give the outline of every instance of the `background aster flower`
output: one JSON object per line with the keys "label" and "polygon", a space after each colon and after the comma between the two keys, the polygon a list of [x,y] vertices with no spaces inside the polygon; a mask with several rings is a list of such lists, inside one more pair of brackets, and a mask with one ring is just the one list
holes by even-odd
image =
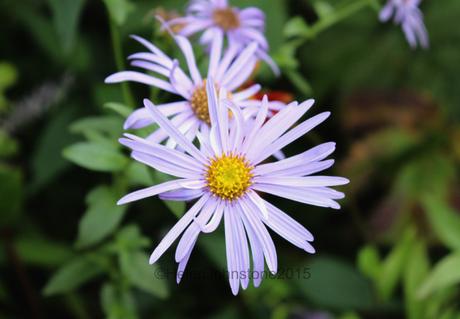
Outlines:
{"label": "background aster flower", "polygon": [[278,67],[267,53],[269,48],[268,43],[264,35],[265,25],[265,15],[260,9],[253,7],[242,9],[230,6],[227,0],[192,0],[187,10],[187,14],[185,17],[175,18],[168,22],[169,27],[182,26],[177,33],[188,37],[199,32],[204,31],[200,38],[200,42],[206,46],[210,45],[215,37],[221,38],[225,35],[228,40],[229,47],[235,47],[242,49],[255,40],[259,46],[257,53],[258,57],[268,63],[277,76],[280,73]]}
{"label": "background aster flower", "polygon": [[[190,76],[179,67],[177,61],[170,58],[154,45],[148,41],[136,36],[132,37],[145,46],[150,52],[135,53],[129,57],[131,65],[154,73],[154,75],[147,74],[136,71],[121,71],[106,78],[105,83],[117,83],[125,81],[133,81],[157,87],[182,98],[181,101],[157,105],[158,110],[164,115],[171,118],[172,123],[191,140],[195,138],[198,131],[207,134],[210,121],[206,91],[206,79],[200,74],[190,42],[183,35],[174,37],[184,55]],[[260,90],[260,85],[254,84],[242,90],[237,90],[251,75],[258,60],[254,55],[258,47],[257,43],[253,42],[242,51],[238,51],[235,47],[231,47],[223,52],[223,38],[215,37],[212,43],[207,73],[207,77],[213,77],[217,87],[226,91],[229,99],[239,107],[243,109],[243,116],[248,117],[256,114],[261,102],[250,98]],[[138,129],[149,125],[154,122],[146,108],[140,108],[132,113],[124,123],[124,129]],[[161,129],[154,132],[148,139],[157,142],[163,142],[169,135]],[[270,109],[275,112],[286,104],[279,102],[270,102]],[[173,139],[169,139],[167,145],[173,147],[177,144]]]}
{"label": "background aster flower", "polygon": [[401,25],[406,38],[410,46],[414,49],[418,44],[423,48],[428,48],[429,44],[429,40],[427,31],[423,21],[423,14],[419,8],[421,0],[389,0],[381,11],[379,16],[381,21],[387,21],[394,15],[394,22]]}
{"label": "background aster flower", "polygon": [[[148,100],[144,100],[145,107],[156,123],[176,141],[185,152],[180,152],[129,134],[119,142],[131,149],[133,158],[160,171],[179,178],[134,192],[123,197],[117,204],[122,204],[157,195],[164,199],[180,201],[198,199],[161,241],[150,257],[150,264],[155,263],[177,238],[182,235],[176,250],[175,259],[179,263],[177,282],[185,268],[199,234],[213,232],[224,217],[228,272],[230,284],[233,294],[238,294],[240,283],[243,290],[249,285],[250,260],[250,250],[252,255],[254,271],[260,274],[264,269],[264,258],[270,272],[277,273],[277,258],[274,244],[267,230],[266,225],[296,246],[310,253],[315,251],[310,242],[314,240],[311,233],[285,213],[263,199],[257,192],[267,193],[299,202],[324,207],[341,208],[335,200],[345,197],[343,193],[334,190],[329,187],[349,183],[346,178],[329,176],[309,176],[332,166],[334,161],[324,159],[335,150],[335,143],[325,143],[299,154],[274,163],[261,164],[264,160],[302,136],[325,120],[331,113],[325,112],[311,118],[290,129],[311,107],[315,101],[309,100],[299,105],[294,101],[266,122],[268,103],[265,97],[256,118],[244,119],[241,110],[226,99],[227,95],[221,90],[218,98],[213,82],[209,79],[207,86],[211,127],[209,138],[198,134],[201,144],[201,151],[193,144]],[[261,276],[254,276],[254,285],[259,286]],[[229,110],[233,116],[229,119]]]}

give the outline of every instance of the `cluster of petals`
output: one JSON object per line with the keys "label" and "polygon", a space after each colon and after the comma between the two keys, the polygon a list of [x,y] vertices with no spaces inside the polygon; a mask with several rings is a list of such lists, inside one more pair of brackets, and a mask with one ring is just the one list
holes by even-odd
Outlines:
{"label": "cluster of petals", "polygon": [[[324,112],[302,121],[301,119],[311,107],[315,101],[309,100],[299,104],[295,101],[268,119],[268,102],[265,97],[255,117],[244,117],[242,109],[230,101],[224,89],[217,90],[211,76],[206,83],[210,118],[209,135],[196,134],[200,142],[198,147],[148,99],[144,100],[146,114],[177,143],[181,151],[129,134],[119,141],[131,150],[134,159],[164,173],[177,177],[173,180],[136,191],[121,198],[119,205],[158,195],[161,199],[183,201],[195,201],[192,207],[185,213],[160,242],[150,257],[150,263],[155,263],[170,246],[180,237],[175,256],[178,267],[178,283],[200,233],[212,233],[223,220],[225,232],[227,264],[231,289],[234,294],[238,293],[240,287],[247,289],[251,272],[263,273],[266,264],[270,272],[277,273],[277,256],[275,247],[267,228],[271,229],[294,245],[310,253],[315,251],[311,244],[313,237],[310,232],[284,212],[264,199],[262,195],[264,193],[311,205],[340,209],[336,200],[343,198],[344,194],[330,187],[348,183],[348,179],[333,176],[313,175],[333,166],[334,161],[326,158],[335,150],[335,143],[325,143],[299,154],[274,162],[265,162],[275,153],[300,138],[325,120],[331,113]],[[220,197],[210,189],[206,177],[211,163],[232,153],[245,161],[251,170],[251,183],[240,196],[231,200]],[[253,276],[254,286],[260,285],[261,276]]]}
{"label": "cluster of petals", "polygon": [[389,0],[380,13],[380,20],[384,22],[388,21],[393,17],[394,22],[402,27],[404,33],[408,43],[412,48],[416,48],[419,44],[423,48],[429,48],[429,37],[423,19],[423,14],[419,7],[421,0]]}

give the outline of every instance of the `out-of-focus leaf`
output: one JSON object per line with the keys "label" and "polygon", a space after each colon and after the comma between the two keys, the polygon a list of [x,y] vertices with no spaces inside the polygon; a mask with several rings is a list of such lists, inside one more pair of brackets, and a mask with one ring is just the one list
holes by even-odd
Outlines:
{"label": "out-of-focus leaf", "polygon": [[62,158],[61,153],[62,149],[74,142],[77,139],[69,133],[67,128],[74,118],[76,114],[74,109],[67,107],[60,110],[60,112],[55,116],[51,118],[48,124],[40,135],[36,144],[35,151],[32,158],[33,181],[29,187],[33,190],[36,190],[50,182],[69,167],[69,162]]}
{"label": "out-of-focus leaf", "polygon": [[149,167],[145,165],[135,161],[133,161],[129,166],[126,172],[126,173],[130,186],[151,186],[155,183],[149,171]]}
{"label": "out-of-focus leaf", "polygon": [[116,147],[106,144],[90,142],[81,142],[68,147],[63,152],[64,157],[72,162],[85,168],[92,170],[104,172],[110,172],[119,171],[125,168],[128,162],[127,158],[121,154]]}
{"label": "out-of-focus leaf", "polygon": [[18,143],[13,139],[5,132],[1,130],[0,131],[0,158],[6,158],[16,154],[16,153],[18,149]]}
{"label": "out-of-focus leaf", "polygon": [[64,52],[69,53],[73,46],[76,38],[79,18],[81,12],[84,5],[85,0],[48,0],[48,4],[50,5],[52,11],[53,17],[53,21],[54,27],[56,31],[62,46]]}
{"label": "out-of-focus leaf", "polygon": [[286,24],[286,25],[284,29],[284,35],[287,37],[308,37],[310,33],[310,29],[308,25],[302,17],[297,16],[290,19]]}
{"label": "out-of-focus leaf", "polygon": [[12,64],[4,62],[0,62],[0,113],[6,109],[8,102],[6,97],[5,96],[5,91],[10,87],[16,83],[18,75],[16,69]]}
{"label": "out-of-focus leaf", "polygon": [[296,281],[300,289],[305,296],[315,304],[324,307],[337,310],[347,310],[354,309],[359,310],[368,309],[372,307],[374,303],[370,282],[366,279],[350,265],[342,261],[328,257],[315,257],[311,263],[307,265],[310,269],[311,277],[307,280]]}
{"label": "out-of-focus leaf", "polygon": [[418,291],[418,296],[422,298],[427,298],[433,293],[442,289],[448,288],[459,283],[460,281],[460,253],[456,252],[451,254],[444,258],[436,264],[426,279],[423,283]]}
{"label": "out-of-focus leaf", "polygon": [[10,225],[16,222],[20,216],[22,205],[23,191],[22,172],[18,169],[0,164],[0,226]]}
{"label": "out-of-focus leaf", "polygon": [[136,306],[135,301],[133,297],[129,291],[125,290],[121,292],[116,289],[114,285],[107,283],[102,287],[101,292],[101,305],[107,319],[134,319],[138,318],[136,311]]}
{"label": "out-of-focus leaf", "polygon": [[438,238],[447,246],[455,250],[460,250],[460,214],[457,212],[447,204],[445,199],[428,195],[422,198],[422,202],[431,226]]}
{"label": "out-of-focus leaf", "polygon": [[133,11],[134,7],[130,0],[103,0],[107,7],[111,18],[118,25],[123,25],[129,13]]}
{"label": "out-of-focus leaf", "polygon": [[104,107],[111,110],[125,118],[131,114],[132,112],[132,108],[120,103],[110,102],[105,104],[104,103]]}
{"label": "out-of-focus leaf", "polygon": [[137,225],[128,225],[121,229],[116,235],[116,239],[115,243],[117,252],[130,251],[138,250],[144,248],[148,246],[150,241],[145,237],[141,233]]}
{"label": "out-of-focus leaf", "polygon": [[71,132],[85,135],[89,132],[97,132],[108,135],[111,138],[115,140],[120,137],[123,131],[123,121],[121,118],[114,116],[96,116],[94,117],[90,117],[84,118],[73,123],[70,127]]}
{"label": "out-of-focus leaf", "polygon": [[384,300],[388,300],[391,296],[402,274],[412,248],[415,236],[415,230],[412,228],[408,228],[401,239],[399,241],[394,247],[382,264],[380,273],[377,278],[376,285],[381,296]]}
{"label": "out-of-focus leaf", "polygon": [[340,316],[339,319],[359,319],[361,318],[358,314],[354,313],[348,313],[350,312],[346,313]]}
{"label": "out-of-focus leaf", "polygon": [[313,92],[311,87],[308,81],[298,72],[294,70],[286,70],[286,75],[292,83],[303,95],[307,96],[311,96]]}
{"label": "out-of-focus leaf", "polygon": [[120,265],[123,273],[132,285],[138,288],[159,298],[166,298],[169,294],[166,282],[163,278],[158,278],[158,265],[149,265],[149,259],[147,255],[139,251],[133,252],[125,251],[120,254]]}
{"label": "out-of-focus leaf", "polygon": [[334,10],[334,9],[331,5],[331,4],[326,1],[320,0],[318,0],[313,2],[313,6],[315,10],[315,11],[319,17],[319,18],[323,18],[333,14]]}
{"label": "out-of-focus leaf", "polygon": [[102,269],[99,265],[89,258],[85,256],[79,256],[63,266],[53,275],[44,288],[43,293],[47,296],[73,291],[83,284],[102,273]]}
{"label": "out-of-focus leaf", "polygon": [[42,238],[32,237],[27,237],[23,236],[15,240],[15,247],[22,260],[27,264],[46,267],[58,266],[71,259],[74,255],[72,252],[70,247],[60,243]]}
{"label": "out-of-focus leaf", "polygon": [[204,234],[199,236],[204,240],[198,240],[199,244],[203,247],[205,252],[208,256],[220,270],[227,269],[225,250],[226,252],[225,239],[223,232],[218,230],[210,234]]}
{"label": "out-of-focus leaf", "polygon": [[418,298],[417,293],[419,286],[426,277],[429,271],[429,261],[426,250],[426,244],[422,241],[417,241],[413,246],[409,254],[407,263],[405,267],[403,279],[406,313],[408,319],[418,319],[423,318],[426,312],[426,302]]}
{"label": "out-of-focus leaf", "polygon": [[379,253],[376,247],[371,245],[367,245],[360,250],[358,254],[358,258],[357,263],[359,268],[361,272],[370,278],[375,279],[378,277],[381,270],[381,262],[380,258]]}
{"label": "out-of-focus leaf", "polygon": [[108,236],[117,228],[121,221],[126,210],[126,206],[122,206],[116,205],[117,200],[119,199],[113,190],[106,186],[100,186],[90,192],[87,197],[86,200],[88,208],[80,221],[77,241],[76,243],[77,247],[82,248],[96,244]]}
{"label": "out-of-focus leaf", "polygon": [[[447,196],[450,184],[455,173],[455,167],[452,161],[443,154],[435,153],[430,153],[408,163],[399,174],[396,183],[396,192],[410,197],[410,198],[422,200],[427,196],[437,196],[442,197]],[[436,166],[436,170],[432,168]]]}

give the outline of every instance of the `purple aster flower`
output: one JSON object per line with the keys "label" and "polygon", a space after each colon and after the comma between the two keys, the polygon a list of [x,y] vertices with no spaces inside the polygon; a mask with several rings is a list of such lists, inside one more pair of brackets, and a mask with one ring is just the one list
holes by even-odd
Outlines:
{"label": "purple aster flower", "polygon": [[[181,101],[157,105],[158,110],[164,115],[171,118],[171,122],[190,140],[195,139],[198,130],[204,135],[208,135],[210,119],[206,91],[206,79],[200,74],[190,42],[184,36],[175,36],[174,38],[184,55],[188,69],[189,75],[180,68],[177,61],[170,58],[154,45],[148,41],[136,36],[132,37],[145,46],[150,52],[135,53],[129,57],[132,66],[141,68],[154,74],[147,74],[136,71],[121,71],[106,78],[105,83],[117,83],[125,81],[132,81],[156,87],[180,97]],[[254,42],[248,45],[243,51],[239,51],[232,47],[223,52],[223,38],[216,37],[212,42],[207,73],[207,77],[215,78],[215,84],[218,88],[226,90],[229,99],[241,109],[245,118],[255,116],[262,102],[250,98],[261,89],[257,83],[243,90],[237,90],[251,75],[254,70],[257,60],[254,54],[257,50],[258,44]],[[138,129],[153,124],[153,119],[146,108],[140,108],[132,113],[124,123],[124,129]],[[149,136],[149,140],[160,143],[168,138],[167,132],[160,129]],[[286,104],[279,102],[271,102],[269,105],[270,111],[278,111]],[[172,139],[168,139],[167,146],[174,148],[177,143]]]}
{"label": "purple aster flower", "polygon": [[[221,89],[218,95],[210,78],[207,85],[211,127],[209,136],[198,135],[201,144],[199,149],[156,107],[148,100],[144,100],[145,108],[155,122],[177,142],[184,153],[127,133],[119,142],[131,149],[133,158],[157,170],[177,177],[177,179],[136,191],[125,196],[119,201],[119,205],[157,195],[166,200],[186,201],[198,199],[161,241],[150,257],[150,264],[155,263],[177,238],[181,236],[176,250],[175,259],[179,263],[177,282],[181,279],[181,274],[185,268],[199,234],[213,232],[224,218],[228,270],[231,289],[236,296],[241,285],[244,290],[248,286],[250,274],[260,274],[253,276],[254,286],[260,285],[265,260],[270,272],[277,273],[277,257],[274,244],[267,230],[267,226],[296,246],[310,253],[316,252],[311,244],[313,237],[309,231],[282,211],[263,199],[258,193],[266,193],[304,203],[324,207],[341,208],[335,200],[343,198],[344,194],[329,187],[349,183],[346,178],[327,176],[309,176],[333,166],[334,161],[325,159],[335,150],[335,143],[324,143],[305,152],[276,162],[262,164],[262,162],[324,121],[331,113],[325,112],[304,121],[290,130],[315,102],[310,100],[300,104],[293,102],[267,121],[268,103],[265,97],[256,117],[245,119],[240,109],[227,100],[227,94]],[[250,273],[250,251],[254,270]]]}
{"label": "purple aster flower", "polygon": [[204,31],[200,38],[200,43],[208,47],[215,37],[221,38],[225,35],[228,40],[229,47],[237,47],[242,49],[254,41],[258,43],[259,47],[257,51],[258,57],[268,63],[277,76],[280,72],[277,66],[267,53],[269,48],[268,43],[264,35],[265,23],[265,15],[260,9],[253,7],[242,9],[230,6],[226,0],[192,0],[187,10],[187,16],[173,19],[168,22],[170,27],[180,26],[178,34],[188,37],[199,32]]}
{"label": "purple aster flower", "polygon": [[394,22],[401,25],[406,38],[409,44],[412,48],[416,48],[419,43],[422,48],[428,48],[429,44],[429,40],[427,31],[423,21],[423,14],[419,8],[421,0],[389,0],[381,11],[379,16],[381,21],[387,21],[394,15]]}

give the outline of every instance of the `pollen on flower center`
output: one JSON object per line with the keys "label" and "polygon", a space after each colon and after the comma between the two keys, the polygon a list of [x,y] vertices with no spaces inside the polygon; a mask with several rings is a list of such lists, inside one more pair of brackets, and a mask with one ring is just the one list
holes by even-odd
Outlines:
{"label": "pollen on flower center", "polygon": [[191,100],[191,105],[192,109],[196,116],[198,118],[209,125],[210,123],[210,119],[208,107],[208,101],[206,87],[206,81],[205,79],[203,85],[196,88],[192,95]]}
{"label": "pollen on flower center", "polygon": [[244,157],[237,155],[229,154],[231,155],[224,155],[218,158],[213,159],[209,165],[206,174],[206,179],[208,187],[213,194],[223,199],[231,201],[238,198],[244,194],[252,183],[252,167]]}
{"label": "pollen on flower center", "polygon": [[222,9],[218,9],[214,10],[213,15],[213,19],[214,23],[226,31],[238,28],[240,25],[240,21],[238,16],[235,11],[231,8],[224,8]]}

